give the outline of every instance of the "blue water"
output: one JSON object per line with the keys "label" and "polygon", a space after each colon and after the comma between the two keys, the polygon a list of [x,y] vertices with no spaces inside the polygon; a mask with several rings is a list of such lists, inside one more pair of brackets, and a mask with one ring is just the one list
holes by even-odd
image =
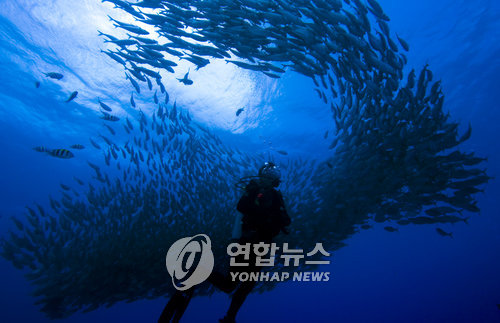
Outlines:
{"label": "blue water", "polygon": [[[270,292],[250,295],[240,312],[237,322],[500,322],[500,256],[500,222],[498,198],[500,191],[500,145],[499,141],[500,103],[500,2],[491,0],[463,1],[436,0],[394,2],[385,0],[380,2],[389,18],[391,28],[410,43],[409,67],[419,67],[428,62],[436,80],[441,78],[446,99],[445,108],[450,111],[453,119],[461,122],[461,132],[471,123],[474,133],[463,149],[488,157],[488,174],[495,177],[477,197],[481,213],[469,219],[468,224],[442,225],[443,229],[453,232],[454,239],[438,236],[433,226],[404,226],[394,233],[385,232],[382,225],[355,235],[347,241],[347,246],[335,252],[330,266],[322,268],[332,273],[330,282],[314,283],[284,282]],[[40,145],[63,146],[69,143],[85,142],[99,130],[101,122],[95,122],[98,109],[97,96],[117,105],[126,105],[132,89],[119,67],[98,51],[104,46],[96,31],[112,31],[105,14],[114,13],[111,5],[89,0],[77,2],[58,0],[39,2],[25,0],[0,2],[0,144],[2,155],[0,162],[0,236],[13,225],[7,218],[22,215],[25,206],[36,202],[47,207],[49,195],[56,198],[60,195],[59,185],[76,175],[81,179],[91,176],[85,161],[100,157],[95,151],[84,150],[69,162],[34,152],[31,148]],[[222,137],[248,151],[265,144],[259,137],[266,137],[276,147],[306,158],[319,158],[327,151],[320,139],[328,126],[329,111],[314,94],[312,80],[289,71],[279,82],[227,67],[225,63],[216,63],[190,75],[195,82],[192,88],[183,87],[175,80],[165,82],[170,95],[198,121],[216,130]],[[49,322],[34,304],[30,286],[19,270],[0,257],[0,322]],[[166,301],[162,299],[117,305],[85,314],[79,313],[62,320],[66,322],[149,322],[157,319]],[[225,313],[230,299],[221,292],[211,297],[200,297],[193,300],[184,316],[184,322],[215,322]],[[48,80],[41,73],[49,71],[63,71],[65,77],[61,83]],[[248,106],[244,119],[234,117],[235,106]],[[77,100],[68,104],[62,103],[75,88],[80,92]],[[144,96],[136,100],[145,106],[150,98]],[[41,89],[35,89],[35,80],[41,81]],[[124,117],[129,111],[124,108],[119,114]]]}

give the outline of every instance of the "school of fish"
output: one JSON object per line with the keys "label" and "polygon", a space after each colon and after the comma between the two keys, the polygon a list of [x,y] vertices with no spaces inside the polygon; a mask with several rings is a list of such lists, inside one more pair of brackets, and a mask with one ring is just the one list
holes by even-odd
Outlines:
{"label": "school of fish", "polygon": [[[471,127],[459,135],[458,126],[443,109],[444,95],[429,66],[403,75],[409,44],[390,31],[387,16],[376,0],[335,0],[203,1],[145,0],[134,3],[122,0],[106,0],[134,17],[137,24],[125,23],[111,18],[113,24],[128,34],[126,39],[99,33],[112,46],[102,52],[124,66],[126,77],[138,95],[144,83],[151,91],[155,83],[166,98],[162,103],[154,92],[155,112],[149,116],[137,109],[137,116],[123,120],[111,114],[112,108],[98,100],[107,133],[90,138],[91,147],[103,152],[104,162],[87,162],[93,173],[92,180],[84,181],[75,177],[75,185],[61,185],[62,199],[50,199],[51,210],[39,206],[27,207],[26,219],[12,218],[17,229],[2,241],[2,256],[19,269],[25,269],[42,311],[52,318],[64,317],[78,311],[89,311],[118,302],[157,298],[174,292],[163,262],[170,244],[182,237],[204,232],[212,238],[216,266],[226,267],[226,247],[230,239],[237,200],[241,192],[233,185],[246,176],[252,176],[266,159],[264,154],[255,156],[226,145],[212,131],[192,120],[188,112],[169,102],[169,96],[161,80],[176,72],[176,59],[189,60],[195,68],[171,77],[186,85],[194,84],[189,77],[215,59],[222,59],[239,67],[277,78],[284,73],[294,71],[314,79],[316,92],[331,111],[331,132],[323,134],[331,153],[325,161],[294,158],[279,149],[283,180],[281,187],[292,222],[291,234],[277,238],[303,250],[312,250],[316,242],[322,242],[327,250],[333,251],[345,245],[345,240],[360,230],[370,229],[375,222],[386,223],[385,231],[396,232],[398,226],[413,224],[437,224],[465,222],[470,214],[480,212],[475,198],[490,178],[481,165],[486,159],[460,150],[459,145],[471,137]],[[272,271],[308,270],[314,266],[284,267],[278,264]],[[209,295],[215,289],[206,283],[196,290],[197,295]],[[255,290],[271,290],[276,283],[259,284]],[[153,38],[143,25],[152,26],[158,35]],[[438,234],[452,237],[449,233],[437,228]],[[130,105],[138,109],[132,93]],[[36,151],[53,152],[38,146]],[[63,75],[55,74],[49,77],[61,79]]]}

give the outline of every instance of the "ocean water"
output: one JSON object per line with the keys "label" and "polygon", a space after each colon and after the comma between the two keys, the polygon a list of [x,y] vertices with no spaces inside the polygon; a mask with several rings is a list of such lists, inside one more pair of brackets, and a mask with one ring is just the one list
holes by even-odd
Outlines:
{"label": "ocean water", "polygon": [[[331,272],[329,282],[281,282],[271,291],[250,294],[238,315],[237,322],[500,322],[500,257],[499,177],[500,145],[498,141],[500,73],[500,3],[488,0],[466,1],[404,1],[396,3],[380,0],[380,4],[390,18],[389,27],[410,44],[405,74],[428,63],[435,80],[440,79],[445,97],[444,108],[459,125],[459,133],[465,132],[470,122],[473,136],[459,148],[489,159],[483,165],[493,179],[483,186],[484,192],[475,195],[481,213],[463,213],[469,218],[467,222],[439,225],[444,231],[453,232],[453,238],[439,236],[435,224],[398,226],[398,232],[386,232],[384,223],[374,223],[373,228],[356,232],[343,241],[347,245],[332,252],[331,265],[321,266],[318,270]],[[0,2],[0,81],[0,142],[2,154],[0,161],[0,236],[8,238],[8,231],[15,227],[10,217],[22,219],[26,207],[37,203],[50,210],[49,196],[57,200],[62,198],[61,183],[79,189],[72,177],[92,181],[93,174],[86,161],[104,164],[103,151],[92,148],[87,138],[96,138],[98,133],[109,135],[100,116],[98,97],[112,107],[121,122],[111,125],[118,130],[114,140],[128,140],[121,124],[126,117],[138,121],[138,112],[130,106],[129,99],[134,89],[123,73],[123,67],[102,53],[109,46],[97,32],[119,33],[106,16],[133,22],[129,16],[106,2],[88,0],[77,2],[58,0],[39,2],[21,0]],[[325,131],[334,132],[330,109],[316,94],[312,80],[289,69],[277,80],[227,63],[222,59],[211,59],[210,64],[198,70],[186,60],[180,61],[174,74],[166,74],[162,79],[172,101],[189,113],[194,121],[212,131],[227,145],[251,155],[270,155],[279,162],[294,160],[323,161],[332,154],[323,138]],[[7,259],[0,258],[1,322],[52,322],[34,303],[33,287],[24,276],[30,269],[17,270]],[[59,320],[66,322],[155,322],[168,299],[162,297],[128,303],[118,302],[109,308],[101,307],[88,313],[75,313]],[[224,315],[231,300],[227,295],[217,292],[212,295],[193,298],[183,318],[182,322],[215,322]],[[73,144],[84,144],[85,150],[73,150],[75,158],[61,159],[34,151],[33,147],[67,148]],[[137,105],[148,115],[157,109],[151,92],[142,84],[142,94],[134,94]],[[188,87],[178,81],[189,69],[194,84]],[[325,229],[311,220],[315,227],[307,228],[321,240]],[[59,81],[45,77],[43,72],[61,72],[65,77]],[[213,182],[234,184],[235,178],[213,178]],[[315,187],[301,187],[301,195],[313,194]],[[220,196],[207,195],[201,203],[209,204]],[[73,102],[64,102],[75,89],[79,94]],[[121,174],[115,169],[108,169],[109,177]],[[249,163],[247,172],[255,172],[254,166]],[[234,113],[241,107],[246,109],[238,116]]]}

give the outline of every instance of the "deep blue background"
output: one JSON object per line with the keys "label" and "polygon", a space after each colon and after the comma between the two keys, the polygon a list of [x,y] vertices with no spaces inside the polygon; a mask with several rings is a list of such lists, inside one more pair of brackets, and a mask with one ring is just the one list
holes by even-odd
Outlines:
{"label": "deep blue background", "polygon": [[[383,224],[357,234],[347,241],[348,245],[333,254],[332,265],[321,268],[331,272],[331,281],[324,283],[284,283],[271,292],[250,295],[238,317],[238,322],[365,322],[374,321],[397,322],[500,322],[500,311],[495,304],[500,304],[500,252],[499,181],[495,178],[487,185],[485,193],[477,196],[482,213],[470,217],[468,223],[439,226],[455,235],[453,239],[439,236],[433,226],[407,226],[394,233],[383,231]],[[96,71],[93,66],[81,66],[87,60],[86,51],[95,51],[94,45],[102,41],[95,35],[95,42],[57,34],[54,26],[60,21],[87,30],[96,30],[91,21],[69,21],[68,15],[73,8],[68,1],[47,1],[45,6],[12,0],[0,2],[0,85],[0,217],[0,235],[11,225],[8,216],[21,216],[24,206],[36,202],[46,205],[48,194],[57,198],[59,182],[69,182],[74,175],[84,179],[89,173],[84,160],[95,157],[86,151],[70,162],[46,157],[31,150],[33,146],[49,143],[54,146],[86,140],[98,127],[90,110],[81,109],[87,99],[82,91],[79,109],[59,103],[71,87],[84,87],[93,93],[113,93],[118,87],[116,80],[124,77],[109,74],[110,83],[102,84],[91,75],[115,72],[112,68]],[[465,1],[380,1],[391,21],[389,27],[410,42],[409,67],[418,67],[428,62],[437,79],[442,79],[448,109],[464,130],[470,121],[473,128],[472,139],[463,147],[488,158],[488,173],[498,179],[500,172],[500,146],[499,141],[500,103],[500,2],[491,0]],[[328,110],[315,97],[310,80],[291,73],[278,82],[279,95],[264,98],[273,109],[265,114],[260,128],[247,130],[235,137],[222,129],[223,136],[242,145],[249,140],[249,149],[258,144],[257,135],[265,135],[281,148],[298,155],[319,157],[317,151],[324,151],[324,143],[318,140],[329,126],[324,120]],[[0,258],[0,322],[48,322],[33,304],[34,300],[29,294],[31,289],[20,272]],[[165,303],[164,299],[119,305],[87,314],[77,314],[63,321],[71,322],[147,322],[156,320]],[[216,322],[226,311],[230,298],[220,293],[213,296],[194,299],[186,313],[184,322]],[[62,85],[44,80],[39,73],[58,66],[74,76]],[[87,1],[77,10],[92,10],[101,5],[99,1]],[[43,79],[41,91],[35,92],[33,84],[34,79]],[[185,104],[185,108],[197,110],[194,99]],[[193,112],[201,121],[210,111]],[[208,126],[218,127],[206,116]]]}

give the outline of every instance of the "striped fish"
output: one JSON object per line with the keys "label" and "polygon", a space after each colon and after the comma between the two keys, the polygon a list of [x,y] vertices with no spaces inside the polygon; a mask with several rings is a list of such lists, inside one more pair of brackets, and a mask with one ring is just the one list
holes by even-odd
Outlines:
{"label": "striped fish", "polygon": [[99,118],[106,120],[107,121],[118,121],[119,119],[119,118],[113,115],[111,115],[107,113],[102,112],[103,114],[104,115]]}
{"label": "striped fish", "polygon": [[46,152],[48,153],[48,154],[54,157],[65,159],[73,158],[74,156],[74,154],[70,151],[66,149],[54,149]]}
{"label": "striped fish", "polygon": [[71,145],[70,148],[76,149],[80,149],[79,150],[86,148],[81,144],[73,144],[75,145]]}

